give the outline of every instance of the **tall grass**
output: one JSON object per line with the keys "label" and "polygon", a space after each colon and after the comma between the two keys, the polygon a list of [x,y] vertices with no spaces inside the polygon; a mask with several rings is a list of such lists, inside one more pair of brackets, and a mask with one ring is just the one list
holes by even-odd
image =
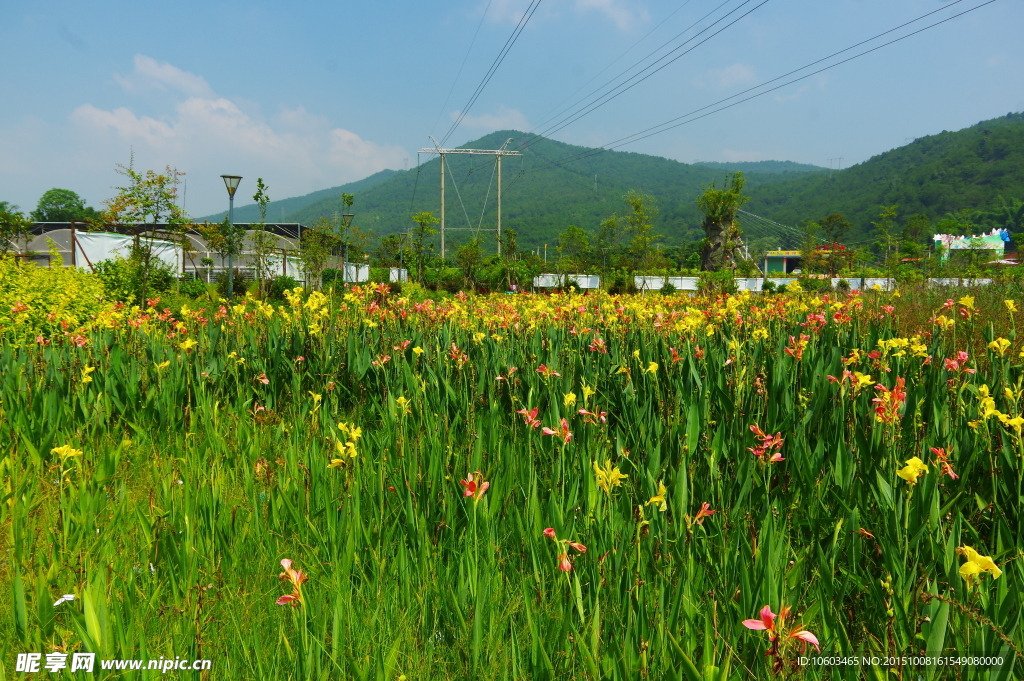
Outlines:
{"label": "tall grass", "polygon": [[[318,297],[277,310],[251,301],[209,317],[126,309],[80,347],[54,336],[49,345],[0,342],[0,477],[0,524],[4,528],[0,580],[10,596],[0,632],[0,678],[12,678],[16,652],[90,651],[102,658],[208,657],[211,679],[756,679],[776,673],[805,678],[1014,679],[1024,662],[1021,628],[1022,444],[1017,418],[1024,384],[1011,312],[994,300],[942,309],[942,299],[872,293],[846,298],[493,296],[415,305],[379,290],[353,292],[335,304]],[[974,655],[1003,657],[999,668],[798,667],[796,641],[784,637],[795,625],[814,633],[825,655]],[[765,606],[793,608],[777,656],[766,634],[742,626]],[[309,576],[296,606],[274,604],[292,588],[278,577],[284,557]],[[961,578],[964,545],[992,558],[1003,574]],[[777,464],[755,455],[754,425],[784,439]],[[900,377],[907,395],[879,420],[874,401]],[[477,471],[491,484],[484,495],[464,497],[460,480]],[[593,466],[609,463],[627,477],[605,491]],[[912,485],[896,474],[915,455],[929,468]],[[932,448],[945,448],[958,479],[944,474]],[[873,377],[862,389],[843,378],[843,370]],[[987,349],[999,333],[1012,341],[1009,350]],[[963,349],[970,357],[952,370],[944,361]],[[957,322],[946,330],[929,321],[943,312]],[[52,451],[66,444],[84,454],[64,457]],[[915,341],[878,344],[919,331]],[[986,415],[985,385],[997,412]],[[562,539],[586,545],[585,553],[564,546]],[[54,608],[61,593],[79,597]],[[696,521],[704,501],[714,513]]]}

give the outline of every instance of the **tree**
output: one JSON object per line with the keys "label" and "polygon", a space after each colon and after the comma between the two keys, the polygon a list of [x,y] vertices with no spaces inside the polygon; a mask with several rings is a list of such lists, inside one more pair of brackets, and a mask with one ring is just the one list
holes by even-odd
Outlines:
{"label": "tree", "polygon": [[36,222],[64,222],[92,220],[97,218],[99,214],[95,209],[86,206],[84,200],[75,192],[67,189],[53,188],[44,193],[38,202],[37,207],[29,216]]}
{"label": "tree", "polygon": [[16,242],[20,239],[27,240],[31,232],[32,222],[23,216],[15,205],[0,201],[0,254],[5,254],[9,251],[17,250]]}
{"label": "tree", "polygon": [[271,279],[271,257],[277,249],[278,241],[276,237],[266,229],[266,212],[270,199],[266,186],[261,178],[257,178],[257,190],[253,197],[254,202],[259,206],[260,214],[260,222],[252,226],[250,238],[253,249],[252,254],[255,273],[261,296],[268,293],[267,280]]}
{"label": "tree", "polygon": [[897,243],[897,236],[895,232],[896,222],[898,211],[898,205],[892,205],[890,206],[882,206],[880,216],[878,221],[871,223],[875,226],[880,240],[875,245],[885,249],[885,262],[888,268],[893,264],[890,261],[890,254],[892,250]]}
{"label": "tree", "polygon": [[586,231],[574,225],[571,225],[558,236],[558,249],[560,254],[559,265],[560,269],[574,269],[583,270],[589,266],[591,253],[589,235]]}
{"label": "tree", "polygon": [[707,187],[697,200],[698,207],[704,215],[703,226],[705,233],[704,245],[701,256],[701,269],[707,271],[717,271],[727,265],[732,266],[736,249],[738,245],[739,231],[736,219],[739,208],[750,199],[741,193],[745,183],[742,171],[727,175],[722,189],[717,189],[714,183]]}
{"label": "tree", "polygon": [[906,253],[908,257],[921,258],[924,252],[924,243],[932,234],[932,227],[930,219],[924,214],[916,214],[909,218],[902,231],[898,248],[901,253]]}
{"label": "tree", "polygon": [[334,230],[333,224],[326,219],[321,217],[314,225],[304,230],[300,242],[300,257],[302,261],[307,285],[315,289],[320,289],[322,273],[331,254],[341,241]]}
{"label": "tree", "polygon": [[[223,264],[229,257],[240,255],[244,244],[245,234],[245,229],[237,224],[232,224],[226,215],[221,223],[206,223],[197,227],[211,249],[219,255]],[[234,272],[229,272],[227,277],[234,277]]]}
{"label": "tree", "polygon": [[[116,187],[118,194],[105,202],[106,208],[99,217],[103,223],[119,225],[128,229],[132,236],[128,260],[128,269],[137,302],[142,303],[147,296],[150,285],[150,277],[158,260],[155,250],[158,231],[162,231],[167,235],[181,237],[191,221],[184,209],[177,205],[177,185],[184,174],[167,166],[165,173],[159,174],[151,170],[141,174],[133,169],[134,155],[127,166],[118,163],[116,172],[128,178],[129,182],[127,187]],[[157,223],[164,223],[163,230],[158,230]]]}
{"label": "tree", "polygon": [[456,258],[457,265],[462,269],[466,287],[471,288],[475,287],[477,273],[483,263],[483,256],[482,239],[478,236],[474,236],[468,242],[457,249]]}
{"label": "tree", "polygon": [[413,215],[412,220],[417,224],[412,233],[411,248],[417,272],[417,281],[422,282],[423,278],[423,271],[425,256],[428,247],[425,242],[428,237],[437,234],[437,230],[432,227],[440,221],[430,212],[421,212]]}
{"label": "tree", "polygon": [[625,217],[627,233],[630,239],[629,246],[630,253],[633,257],[636,268],[641,269],[647,266],[653,242],[663,235],[653,234],[653,221],[658,213],[653,197],[638,191],[630,189],[624,199],[630,210]]}

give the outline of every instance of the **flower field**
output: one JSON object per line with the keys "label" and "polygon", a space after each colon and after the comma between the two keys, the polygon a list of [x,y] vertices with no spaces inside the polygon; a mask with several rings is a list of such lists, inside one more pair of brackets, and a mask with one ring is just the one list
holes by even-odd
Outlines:
{"label": "flower field", "polygon": [[[755,296],[491,295],[414,303],[379,286],[332,297],[295,291],[281,307],[254,300],[202,310],[99,304],[66,325],[35,303],[13,301],[3,311],[0,347],[0,586],[7,595],[0,628],[0,678],[13,678],[17,652],[95,652],[102,658],[202,658],[213,660],[203,679],[687,679],[1018,679],[1024,674],[1022,534],[1024,362],[1015,331],[1016,303],[995,290],[970,295],[929,292]],[[995,666],[914,666],[899,659],[926,656],[1002,658]],[[820,650],[822,657],[874,656],[877,664],[804,664]]]}

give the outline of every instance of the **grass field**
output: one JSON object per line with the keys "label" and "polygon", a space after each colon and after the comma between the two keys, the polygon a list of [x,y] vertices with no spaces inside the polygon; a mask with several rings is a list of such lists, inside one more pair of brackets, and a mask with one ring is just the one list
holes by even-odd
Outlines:
{"label": "grass field", "polygon": [[[1024,673],[1021,538],[1024,372],[1011,292],[910,292],[757,297],[496,295],[413,303],[381,288],[333,296],[295,294],[280,308],[255,300],[203,311],[106,307],[78,328],[18,335],[18,313],[11,309],[0,345],[0,589],[0,679],[24,678],[15,668],[17,653],[92,652],[105,659],[209,658],[208,672],[172,672],[182,679],[610,679],[1019,679]],[[828,656],[973,656],[1002,658],[1000,665],[939,667],[883,660],[874,666],[798,665],[797,657],[817,655]],[[98,671],[66,678],[159,678],[161,672]]]}

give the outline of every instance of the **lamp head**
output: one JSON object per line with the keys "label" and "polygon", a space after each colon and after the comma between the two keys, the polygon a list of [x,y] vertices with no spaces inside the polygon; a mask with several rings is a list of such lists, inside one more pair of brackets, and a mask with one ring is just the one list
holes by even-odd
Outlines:
{"label": "lamp head", "polygon": [[242,178],[241,176],[227,175],[222,175],[222,176],[230,198],[233,198],[236,190]]}

